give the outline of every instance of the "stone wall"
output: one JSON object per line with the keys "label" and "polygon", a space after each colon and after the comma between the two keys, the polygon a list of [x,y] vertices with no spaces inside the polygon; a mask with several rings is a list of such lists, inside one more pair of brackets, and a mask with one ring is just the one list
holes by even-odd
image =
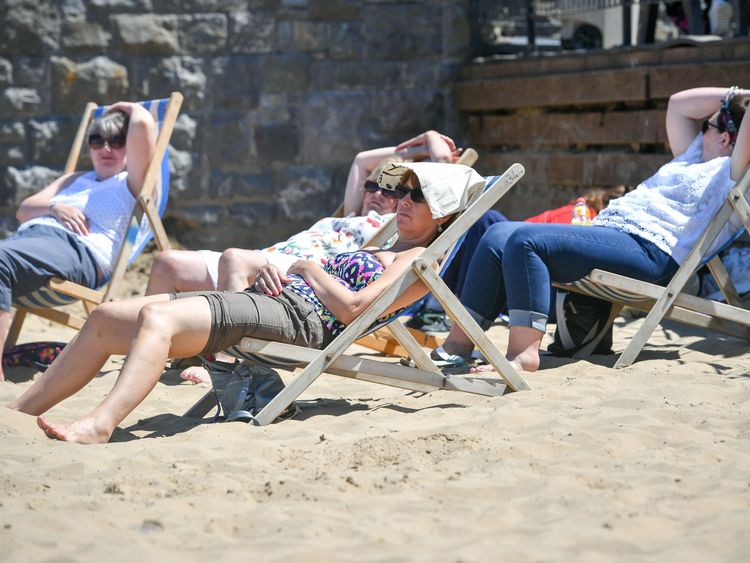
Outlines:
{"label": "stone wall", "polygon": [[358,150],[395,143],[431,127],[447,132],[461,141],[460,121],[453,109],[451,86],[458,67],[467,56],[469,44],[468,0],[415,0],[408,2],[365,0],[0,0],[0,229],[15,229],[14,209],[24,196],[42,187],[62,170],[84,103],[164,97],[176,89],[186,97],[171,144],[172,194],[166,215],[167,231],[186,246],[220,248],[232,245],[256,247],[279,240],[331,212],[341,200],[349,163]]}

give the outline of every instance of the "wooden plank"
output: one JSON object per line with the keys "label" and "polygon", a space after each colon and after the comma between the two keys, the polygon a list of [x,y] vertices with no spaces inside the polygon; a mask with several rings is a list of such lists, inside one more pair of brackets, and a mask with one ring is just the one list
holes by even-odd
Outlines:
{"label": "wooden plank", "polygon": [[717,285],[721,291],[727,303],[736,307],[743,307],[743,302],[738,293],[720,257],[716,256],[706,263]]}
{"label": "wooden plank", "polygon": [[469,119],[469,136],[477,146],[519,146],[525,149],[554,146],[564,146],[658,144],[666,145],[667,141],[664,123],[666,112],[662,110],[644,110],[625,112],[596,112],[559,114],[537,113],[528,113],[508,115],[486,115]]}
{"label": "wooden plank", "polygon": [[56,291],[65,295],[96,304],[102,303],[104,294],[98,291],[61,278],[51,278],[47,286],[52,290]]}
{"label": "wooden plank", "polygon": [[454,89],[455,107],[461,111],[507,110],[528,107],[580,106],[591,104],[604,104],[626,102],[644,102],[648,100],[647,77],[647,69],[634,68],[534,77],[468,81],[457,83]]}
{"label": "wooden plank", "polygon": [[660,67],[649,72],[649,76],[651,96],[655,98],[668,98],[671,94],[685,89],[697,87],[723,85],[728,86],[732,84],[750,84],[750,65],[746,60],[734,62],[721,62],[682,64]]}

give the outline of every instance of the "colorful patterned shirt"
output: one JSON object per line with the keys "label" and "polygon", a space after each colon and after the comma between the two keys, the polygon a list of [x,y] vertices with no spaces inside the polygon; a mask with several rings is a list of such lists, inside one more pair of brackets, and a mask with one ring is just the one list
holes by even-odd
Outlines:
{"label": "colorful patterned shirt", "polygon": [[[323,266],[324,271],[331,275],[342,285],[353,292],[359,291],[380,277],[385,269],[381,262],[371,252],[359,251],[340,253],[328,259]],[[320,301],[312,289],[300,275],[290,274],[292,282],[284,287],[301,296],[311,303],[324,324],[334,336],[338,335],[345,327]],[[376,320],[376,322],[382,322],[401,312],[397,311]]]}

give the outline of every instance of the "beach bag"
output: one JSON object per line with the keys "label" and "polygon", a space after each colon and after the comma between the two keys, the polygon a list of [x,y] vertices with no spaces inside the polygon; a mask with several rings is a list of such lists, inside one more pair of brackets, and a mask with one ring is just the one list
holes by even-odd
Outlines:
{"label": "beach bag", "polygon": [[547,351],[554,356],[565,357],[572,357],[580,352],[583,358],[591,354],[608,355],[613,354],[612,345],[613,325],[607,326],[613,303],[573,292],[557,291],[555,301],[556,327],[553,343],[548,346]]}
{"label": "beach bag", "polygon": [[52,363],[66,345],[64,342],[51,342],[45,341],[20,344],[3,351],[2,366],[6,367],[29,366],[40,368],[43,372]]}
{"label": "beach bag", "polygon": [[210,376],[218,409],[214,418],[215,422],[231,422],[235,421],[248,422],[254,421],[255,417],[274,397],[284,389],[284,384],[278,373],[274,370],[264,366],[204,360],[203,363]]}

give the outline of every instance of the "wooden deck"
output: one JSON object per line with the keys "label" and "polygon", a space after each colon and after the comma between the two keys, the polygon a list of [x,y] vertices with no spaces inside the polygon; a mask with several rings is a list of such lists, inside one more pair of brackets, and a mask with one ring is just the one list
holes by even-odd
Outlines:
{"label": "wooden deck", "polygon": [[699,86],[739,84],[750,87],[750,37],[717,42],[687,45],[672,44],[589,53],[569,54],[521,59],[472,62],[463,68],[454,90],[454,103],[466,119],[469,144],[479,151],[478,171],[486,174],[505,169],[512,162],[521,162],[528,170],[523,182],[499,207],[510,219],[521,219],[565,202],[589,188],[638,183],[671,158],[664,126],[664,117],[669,94],[682,89]]}

